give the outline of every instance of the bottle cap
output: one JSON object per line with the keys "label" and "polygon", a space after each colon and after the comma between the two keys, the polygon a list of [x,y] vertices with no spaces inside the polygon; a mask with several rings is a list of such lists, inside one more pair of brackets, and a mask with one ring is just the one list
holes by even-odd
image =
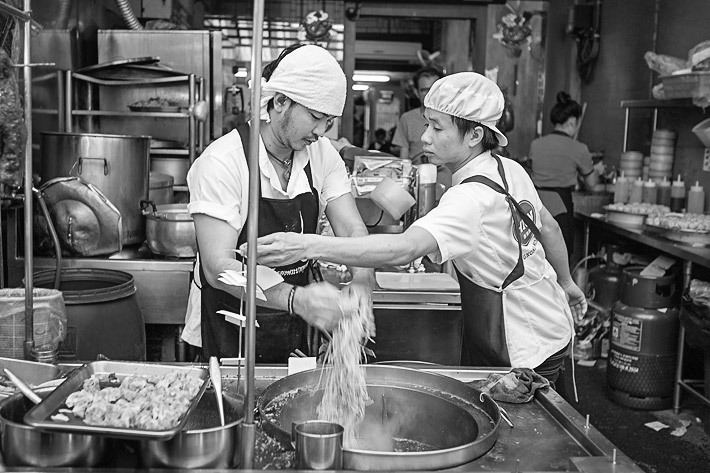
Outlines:
{"label": "bottle cap", "polygon": [[639,177],[635,180],[633,184],[639,186],[643,186],[644,182],[642,178],[643,177]]}
{"label": "bottle cap", "polygon": [[650,178],[649,177],[648,181],[644,182],[644,187],[656,187],[656,183]]}
{"label": "bottle cap", "polygon": [[679,174],[677,178],[677,180],[673,181],[673,186],[684,186],[684,182],[681,179],[681,175]]}
{"label": "bottle cap", "polygon": [[695,185],[691,186],[690,190],[696,192],[703,191],[703,186],[699,185],[699,181],[697,181],[696,180]]}
{"label": "bottle cap", "polygon": [[662,181],[661,181],[656,184],[660,187],[670,187],[671,185],[672,184],[668,181],[666,176],[664,176]]}

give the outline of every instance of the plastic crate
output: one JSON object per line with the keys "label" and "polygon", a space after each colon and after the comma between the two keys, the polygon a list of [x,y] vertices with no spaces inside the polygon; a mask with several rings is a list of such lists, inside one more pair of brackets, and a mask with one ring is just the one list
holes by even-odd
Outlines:
{"label": "plastic crate", "polygon": [[661,78],[663,85],[664,94],[666,99],[696,98],[699,97],[710,97],[710,71],[701,71],[684,74],[663,76]]}

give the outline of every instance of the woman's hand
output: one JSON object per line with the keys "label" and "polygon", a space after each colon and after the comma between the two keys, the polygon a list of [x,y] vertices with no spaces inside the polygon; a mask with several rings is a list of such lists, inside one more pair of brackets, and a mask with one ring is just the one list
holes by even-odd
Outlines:
{"label": "woman's hand", "polygon": [[[275,233],[258,238],[257,243],[257,263],[271,267],[283,266],[306,259],[305,235],[297,233]],[[247,255],[247,242],[240,246],[239,250],[243,255]]]}
{"label": "woman's hand", "polygon": [[568,282],[560,283],[567,297],[575,323],[579,323],[587,312],[587,301],[584,293],[571,279]]}

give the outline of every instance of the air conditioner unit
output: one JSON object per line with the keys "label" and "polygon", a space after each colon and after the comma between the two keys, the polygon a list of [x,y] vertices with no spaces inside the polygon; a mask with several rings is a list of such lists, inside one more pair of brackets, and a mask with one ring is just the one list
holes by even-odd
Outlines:
{"label": "air conditioner unit", "polygon": [[415,63],[418,61],[417,56],[417,52],[422,49],[422,43],[418,42],[385,41],[363,40],[357,40],[355,43],[355,55],[356,59],[363,59],[385,61],[411,62]]}

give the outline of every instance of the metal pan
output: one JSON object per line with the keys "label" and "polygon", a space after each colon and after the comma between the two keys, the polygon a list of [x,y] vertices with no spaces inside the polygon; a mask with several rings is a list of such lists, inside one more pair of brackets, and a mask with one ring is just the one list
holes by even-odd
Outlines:
{"label": "metal pan", "polygon": [[[194,366],[179,366],[132,362],[97,361],[86,364],[77,370],[64,382],[60,385],[41,402],[26,414],[24,420],[26,424],[43,429],[86,434],[93,434],[132,439],[161,439],[165,440],[174,437],[184,426],[192,410],[197,406],[208,384],[208,374],[206,369]],[[114,374],[120,381],[127,376],[139,376],[164,375],[174,371],[179,371],[198,378],[202,381],[201,388],[192,401],[189,408],[178,424],[171,429],[163,430],[148,430],[103,426],[87,425],[77,417],[68,416],[69,422],[56,421],[51,418],[62,408],[66,408],[65,401],[69,395],[81,389],[84,381],[94,375],[105,375]]]}
{"label": "metal pan", "polygon": [[[0,357],[0,374],[6,367],[32,387],[36,387],[48,382],[59,378],[61,373],[61,369],[55,365],[30,361]],[[0,391],[0,399],[11,395],[15,390]]]}
{"label": "metal pan", "polygon": [[[478,390],[449,377],[408,368],[382,365],[365,365],[367,386],[373,404],[367,407],[365,417],[358,430],[365,440],[366,449],[358,442],[357,448],[344,448],[343,468],[357,470],[426,470],[450,468],[467,463],[485,454],[496,442],[501,419],[500,411],[492,399]],[[264,430],[282,443],[286,448],[290,448],[292,424],[317,418],[316,409],[322,395],[319,385],[322,370],[318,369],[285,377],[270,385],[260,397],[258,406]],[[382,430],[378,429],[382,424],[391,435],[390,439],[397,443],[400,439],[434,448],[416,451],[381,451]],[[379,442],[370,442],[375,437]],[[392,425],[397,431],[389,430]]]}

